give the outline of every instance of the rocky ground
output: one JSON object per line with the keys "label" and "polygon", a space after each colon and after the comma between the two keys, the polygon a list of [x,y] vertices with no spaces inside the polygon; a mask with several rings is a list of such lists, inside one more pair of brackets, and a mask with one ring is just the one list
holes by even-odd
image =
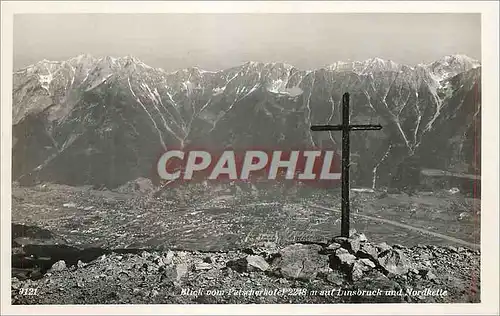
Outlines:
{"label": "rocky ground", "polygon": [[271,242],[264,242],[239,251],[205,253],[201,252],[175,251],[130,253],[109,252],[87,263],[79,260],[71,265],[63,260],[55,262],[48,272],[35,278],[20,280],[16,276],[12,280],[12,304],[229,304],[256,303],[362,303],[366,302],[387,303],[427,303],[480,302],[479,252],[461,247],[441,247],[420,245],[410,248],[399,245],[390,246],[384,243],[370,243],[364,234],[352,231],[350,238],[337,237],[325,244],[313,244],[296,243],[281,248]]}
{"label": "rocky ground", "polygon": [[[12,298],[14,304],[217,303],[459,302],[479,302],[479,200],[464,197],[454,191],[418,192],[413,195],[354,189],[351,195],[351,226],[365,234],[353,233],[349,239],[331,237],[339,234],[338,192],[311,192],[260,190],[241,191],[237,188],[220,188],[216,190],[199,187],[188,190],[173,189],[158,196],[153,193],[149,182],[140,180],[113,191],[48,184],[29,187],[13,186],[12,217]],[[319,203],[331,209],[314,208],[311,203]]]}

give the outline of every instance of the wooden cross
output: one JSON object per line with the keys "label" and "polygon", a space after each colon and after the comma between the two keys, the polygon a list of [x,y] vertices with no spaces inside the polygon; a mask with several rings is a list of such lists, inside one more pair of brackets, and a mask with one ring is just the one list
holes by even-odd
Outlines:
{"label": "wooden cross", "polygon": [[343,96],[342,115],[342,125],[315,125],[311,126],[311,131],[342,131],[342,193],[341,216],[341,237],[349,237],[350,223],[349,216],[350,212],[349,207],[349,175],[350,153],[350,131],[367,130],[378,130],[382,129],[382,125],[350,125],[349,93],[345,93]]}

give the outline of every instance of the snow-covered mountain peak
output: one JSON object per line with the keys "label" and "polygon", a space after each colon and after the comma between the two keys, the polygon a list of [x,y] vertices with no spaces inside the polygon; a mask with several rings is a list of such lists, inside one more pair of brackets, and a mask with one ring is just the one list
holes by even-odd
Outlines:
{"label": "snow-covered mountain peak", "polygon": [[87,62],[92,62],[96,60],[96,58],[90,54],[88,53],[84,53],[69,59],[68,62],[80,63]]}
{"label": "snow-covered mountain peak", "polygon": [[[119,57],[106,56],[96,57],[89,54],[82,54],[64,61],[55,61],[43,60],[20,70],[14,73],[16,85],[24,85],[28,83],[43,88],[41,92],[49,96],[54,94],[57,89],[70,91],[72,87],[82,85],[85,91],[90,91],[106,82],[129,78],[133,80],[146,81],[150,84],[161,83],[171,88],[178,87],[184,91],[193,91],[182,87],[205,87],[210,86],[210,91],[229,91],[233,89],[242,95],[247,95],[261,87],[265,87],[269,92],[283,94],[299,95],[304,91],[301,85],[304,78],[314,78],[309,75],[314,71],[306,71],[298,69],[292,65],[284,62],[265,62],[249,61],[238,66],[216,72],[203,70],[196,66],[186,68],[168,73],[160,68],[152,68],[137,57],[131,55]],[[397,63],[391,60],[376,57],[360,61],[338,61],[322,69],[327,71],[338,72],[352,72],[362,76],[379,76],[385,73],[402,73],[405,79],[415,85],[423,79],[433,91],[442,86],[444,81],[459,74],[480,66],[480,62],[464,55],[457,54],[445,56],[430,64],[420,64],[415,67]],[[291,88],[296,89],[290,94]],[[225,90],[229,84],[230,88]]]}
{"label": "snow-covered mountain peak", "polygon": [[388,60],[377,57],[373,57],[375,58],[370,58],[363,61],[337,61],[326,68],[336,71],[351,71],[356,73],[359,75],[365,75],[370,74],[375,72],[386,71],[400,71],[402,66],[398,64],[391,60]]}
{"label": "snow-covered mountain peak", "polygon": [[152,67],[144,63],[143,61],[136,57],[131,55],[129,55],[127,56],[118,58],[118,61],[122,61],[125,62],[125,65],[129,65],[132,64],[144,67],[145,68],[152,68]]}
{"label": "snow-covered mountain peak", "polygon": [[466,55],[462,54],[456,54],[452,55],[447,55],[443,57],[434,63],[458,64],[465,64],[470,65],[474,68],[478,67],[480,66],[480,62]]}
{"label": "snow-covered mountain peak", "polygon": [[266,69],[278,69],[288,71],[295,67],[293,65],[283,62],[266,62],[248,61],[241,65],[239,68],[255,69],[259,70]]}
{"label": "snow-covered mountain peak", "polygon": [[[119,57],[106,56],[99,58],[87,53],[84,53],[64,61],[53,61],[45,59],[36,63],[16,71],[16,73],[20,73],[24,71],[33,72],[36,70],[44,70],[48,68],[51,71],[68,64],[74,67],[89,69],[99,64],[107,63],[110,68],[124,68],[131,67],[135,69],[139,68],[144,69],[154,69],[166,74],[187,73],[195,73],[199,74],[210,73],[215,73],[228,70],[212,71],[208,71],[196,66],[190,67],[167,73],[160,68],[154,68],[148,65],[135,56],[130,55]],[[421,67],[426,68],[440,80],[450,77],[462,72],[482,66],[479,61],[462,54],[454,54],[445,56],[434,62],[427,64],[418,64],[416,68]],[[374,57],[361,61],[338,61],[333,63],[326,67],[326,69],[336,71],[352,71],[359,74],[368,74],[381,71],[400,71],[406,69],[413,70],[413,67],[378,57]],[[267,63],[255,61],[248,61],[241,65],[231,69],[242,69],[260,72],[265,69],[270,70],[272,69],[286,72],[297,68],[290,64],[282,62],[271,62]]]}
{"label": "snow-covered mountain peak", "polygon": [[210,71],[203,69],[200,68],[196,66],[192,66],[194,67],[187,68],[194,72],[196,72],[200,74],[209,73],[217,73],[217,71]]}
{"label": "snow-covered mountain peak", "polygon": [[391,60],[386,60],[376,57],[367,60],[363,62],[366,66],[365,71],[397,71],[401,68],[398,64]]}
{"label": "snow-covered mountain peak", "polygon": [[425,66],[426,66],[437,81],[442,81],[452,77],[460,73],[462,73],[481,66],[481,64],[479,61],[462,54],[456,54],[454,55],[449,55],[445,56],[440,59]]}

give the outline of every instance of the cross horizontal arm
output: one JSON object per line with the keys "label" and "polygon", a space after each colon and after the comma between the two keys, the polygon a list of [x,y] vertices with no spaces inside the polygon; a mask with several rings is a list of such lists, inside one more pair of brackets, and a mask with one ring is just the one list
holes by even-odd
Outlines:
{"label": "cross horizontal arm", "polygon": [[343,129],[342,125],[315,125],[311,126],[311,131],[339,131]]}
{"label": "cross horizontal arm", "polygon": [[380,125],[350,125],[350,130],[354,130],[352,131],[359,130],[381,130],[382,128],[382,126]]}
{"label": "cross horizontal arm", "polygon": [[[343,130],[343,125],[315,125],[311,126],[311,131],[339,131]],[[355,131],[358,130],[378,130],[382,129],[382,125],[349,125],[349,130]]]}

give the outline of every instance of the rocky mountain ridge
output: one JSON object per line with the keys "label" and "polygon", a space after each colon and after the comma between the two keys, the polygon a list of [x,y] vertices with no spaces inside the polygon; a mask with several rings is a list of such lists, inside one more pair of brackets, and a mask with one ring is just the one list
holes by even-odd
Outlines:
{"label": "rocky mountain ridge", "polygon": [[340,133],[311,133],[308,127],[313,124],[338,123],[340,119],[341,96],[345,92],[351,93],[351,118],[354,123],[381,123],[385,129],[377,132],[355,132],[352,136],[352,177],[355,183],[372,187],[418,185],[400,169],[415,163],[420,167],[475,173],[479,170],[478,159],[480,122],[480,63],[462,55],[447,56],[433,63],[408,66],[376,58],[360,62],[338,62],[323,68],[311,71],[300,70],[286,63],[270,63],[250,62],[229,69],[213,72],[194,67],[170,73],[150,67],[134,57],[109,57],[98,58],[85,54],[62,62],[42,61],[14,73],[13,105],[13,178],[25,184],[47,181],[76,185],[88,184],[115,187],[138,177],[153,177],[152,170],[160,152],[170,147],[201,146],[212,149],[224,148],[322,146],[336,146],[340,141]]}

